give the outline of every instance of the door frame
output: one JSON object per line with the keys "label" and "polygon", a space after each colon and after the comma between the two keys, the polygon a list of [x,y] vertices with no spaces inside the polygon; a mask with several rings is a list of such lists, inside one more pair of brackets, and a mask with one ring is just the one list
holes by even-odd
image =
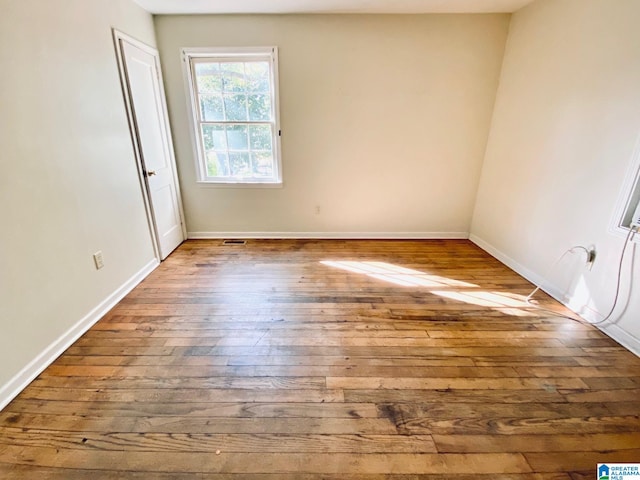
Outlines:
{"label": "door frame", "polygon": [[137,172],[155,257],[160,262],[161,256],[154,213],[144,161],[141,152],[141,148],[131,94],[128,86],[128,82],[121,42],[126,42],[153,56],[157,73],[160,92],[162,113],[168,144],[170,166],[172,171],[172,178],[175,185],[178,210],[180,217],[183,240],[187,238],[187,232],[180,188],[177,172],[174,148],[168,114],[164,84],[159,58],[159,53],[157,49],[146,44],[115,28],[112,28],[113,38],[125,107],[135,158]]}

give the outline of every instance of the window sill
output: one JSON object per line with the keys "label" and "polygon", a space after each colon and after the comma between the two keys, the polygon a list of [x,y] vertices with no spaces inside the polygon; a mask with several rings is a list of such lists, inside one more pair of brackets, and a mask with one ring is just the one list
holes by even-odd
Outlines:
{"label": "window sill", "polygon": [[210,188],[283,188],[283,182],[257,183],[259,182],[222,182],[200,181],[196,182],[199,187]]}

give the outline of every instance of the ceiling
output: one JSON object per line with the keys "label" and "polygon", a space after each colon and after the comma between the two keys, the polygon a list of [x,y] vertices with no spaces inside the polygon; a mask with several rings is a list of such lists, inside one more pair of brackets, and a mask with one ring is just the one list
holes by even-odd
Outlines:
{"label": "ceiling", "polygon": [[480,13],[513,12],[535,0],[133,0],[145,9],[154,14],[216,14],[249,13],[267,14],[280,13],[392,13],[396,14],[419,13]]}

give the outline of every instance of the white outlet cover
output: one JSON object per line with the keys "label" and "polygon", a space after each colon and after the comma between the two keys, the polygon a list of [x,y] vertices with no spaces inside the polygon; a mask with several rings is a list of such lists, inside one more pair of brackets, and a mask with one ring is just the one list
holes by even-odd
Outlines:
{"label": "white outlet cover", "polygon": [[96,269],[100,269],[104,267],[104,265],[103,256],[101,251],[99,251],[95,253],[94,252],[93,256]]}

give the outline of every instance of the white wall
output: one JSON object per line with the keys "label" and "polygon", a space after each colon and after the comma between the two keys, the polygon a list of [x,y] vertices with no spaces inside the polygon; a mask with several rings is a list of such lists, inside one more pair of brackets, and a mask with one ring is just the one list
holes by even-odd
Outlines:
{"label": "white wall", "polygon": [[[513,15],[472,228],[473,239],[531,278],[545,281],[549,289],[591,320],[601,319],[611,307],[614,295],[617,264],[624,239],[611,233],[609,229],[640,131],[640,4],[637,0],[539,0]],[[614,324],[604,327],[613,337],[640,352],[640,294],[638,287],[639,274],[634,275],[635,287],[628,295],[630,255],[626,260],[621,307],[614,316]],[[549,274],[554,261],[568,248],[575,244],[596,245],[598,256],[592,272],[582,268],[584,256],[577,255],[566,259]]]}
{"label": "white wall", "polygon": [[[156,31],[162,62],[189,232],[233,232],[342,234],[375,232],[390,235],[468,234],[510,16],[500,15],[361,15],[155,16]],[[189,129],[187,104],[179,51],[181,47],[232,46],[271,46],[279,46],[282,138],[284,189],[213,188],[196,184],[194,155]]]}
{"label": "white wall", "polygon": [[[509,17],[502,15],[477,16],[305,16],[159,17],[156,23],[164,65],[190,231],[339,232],[467,232],[486,140]],[[113,26],[152,45],[155,41],[151,17],[128,0],[0,0],[0,195],[4,225],[0,239],[0,405],[19,385],[26,366],[154,261],[124,108],[110,30]],[[513,17],[473,223],[474,239],[529,276],[546,279],[554,292],[568,291],[568,302],[591,318],[607,311],[613,298],[616,263],[623,241],[608,230],[640,128],[640,29],[640,4],[635,0],[539,0]],[[214,189],[196,186],[179,54],[182,46],[275,44],[280,47],[285,189]],[[597,245],[598,257],[592,272],[575,269],[577,279],[546,271],[564,250],[575,243]],[[636,349],[640,331],[640,296],[634,287],[624,314],[607,331]],[[106,268],[96,272],[90,254],[103,250]]]}
{"label": "white wall", "polygon": [[[128,0],[0,0],[0,185],[3,224],[0,239],[0,408],[34,369],[23,370],[27,365],[152,261],[154,256],[139,185],[118,73],[111,31],[113,26],[148,43],[155,42],[151,16]],[[91,254],[102,249],[105,268],[96,272]]]}

